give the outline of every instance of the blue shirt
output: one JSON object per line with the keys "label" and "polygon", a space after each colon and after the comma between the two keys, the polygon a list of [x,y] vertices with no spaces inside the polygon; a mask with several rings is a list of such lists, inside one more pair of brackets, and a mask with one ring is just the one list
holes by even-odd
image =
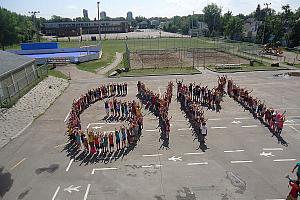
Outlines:
{"label": "blue shirt", "polygon": [[297,165],[298,169],[297,173],[300,174],[300,162],[297,162],[296,167]]}

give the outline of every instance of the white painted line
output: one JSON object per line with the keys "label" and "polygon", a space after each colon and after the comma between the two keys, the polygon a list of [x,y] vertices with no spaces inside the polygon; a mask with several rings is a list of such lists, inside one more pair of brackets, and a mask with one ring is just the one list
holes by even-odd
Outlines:
{"label": "white painted line", "polygon": [[281,151],[284,149],[282,148],[263,148],[263,151]]}
{"label": "white painted line", "polygon": [[12,170],[14,169],[24,161],[28,158],[24,158],[16,164],[9,169]]}
{"label": "white painted line", "polygon": [[208,121],[217,121],[222,120],[220,118],[217,118],[213,119],[208,119]]}
{"label": "white painted line", "polygon": [[87,200],[88,195],[90,188],[91,184],[88,184],[84,197],[84,200]]}
{"label": "white painted line", "polygon": [[225,150],[224,153],[229,153],[240,152],[244,152],[246,150],[240,149],[236,150]]}
{"label": "white painted line", "polygon": [[196,165],[207,165],[209,163],[207,162],[204,162],[200,163],[190,163],[186,164],[189,166]]}
{"label": "white painted line", "polygon": [[180,128],[182,129],[177,129],[178,131],[191,130],[193,129],[191,128]]}
{"label": "white painted line", "polygon": [[300,124],[292,124],[284,123],[284,126],[299,126]]}
{"label": "white painted line", "polygon": [[95,171],[99,171],[112,170],[116,170],[119,168],[115,168],[111,167],[113,168],[95,168],[93,169],[91,174],[95,174]]}
{"label": "white painted line", "polygon": [[187,135],[178,135],[181,137],[185,137]]}
{"label": "white painted line", "polygon": [[254,128],[259,126],[257,125],[249,125],[245,126],[240,126],[243,128]]}
{"label": "white painted line", "polygon": [[155,165],[155,167],[162,167],[164,165]]}
{"label": "white painted line", "polygon": [[94,126],[96,127],[92,127],[92,129],[102,129],[102,126]]}
{"label": "white painted line", "polygon": [[11,137],[12,140],[16,138],[24,132],[33,122],[33,119],[31,122],[27,124],[24,128],[15,135]]}
{"label": "white painted line", "polygon": [[211,127],[211,129],[226,129],[228,127]]}
{"label": "white painted line", "polygon": [[164,154],[151,154],[147,155],[143,155],[143,157],[153,157],[162,156]]}
{"label": "white painted line", "polygon": [[152,166],[150,165],[143,165],[142,168],[152,168]]}
{"label": "white painted line", "polygon": [[229,161],[233,164],[238,163],[252,163],[254,161],[248,160],[244,160],[242,161]]}
{"label": "white painted line", "polygon": [[56,200],[55,199],[60,189],[60,186],[58,186],[52,198],[52,200]]}
{"label": "white painted line", "polygon": [[284,162],[291,161],[295,161],[297,159],[277,159],[272,161],[277,162]]}
{"label": "white painted line", "polygon": [[68,172],[71,166],[71,165],[74,160],[75,159],[71,159],[66,169],[66,172]]}
{"label": "white painted line", "polygon": [[288,126],[298,133],[300,133],[300,131],[294,127],[292,126]]}
{"label": "white painted line", "polygon": [[203,152],[198,152],[194,153],[184,153],[184,155],[201,155],[205,153]]}
{"label": "white painted line", "polygon": [[68,142],[66,142],[66,143],[55,146],[54,148],[56,148],[67,145],[68,144],[70,143]]}
{"label": "white painted line", "polygon": [[233,118],[237,120],[241,120],[252,119],[248,117],[239,117],[237,118]]}
{"label": "white painted line", "polygon": [[284,199],[264,199],[267,200],[286,200]]}
{"label": "white painted line", "polygon": [[161,91],[159,86],[158,88],[160,97],[161,97]]}
{"label": "white painted line", "polygon": [[185,120],[171,120],[173,121],[182,122],[189,121],[187,119]]}
{"label": "white painted line", "polygon": [[69,117],[70,113],[70,111],[69,111],[64,121],[65,123]]}
{"label": "white painted line", "polygon": [[115,122],[113,123],[105,123],[108,125],[115,125],[120,124],[122,123]]}
{"label": "white painted line", "polygon": [[158,129],[155,129],[151,130],[144,130],[147,132],[154,132],[158,131]]}

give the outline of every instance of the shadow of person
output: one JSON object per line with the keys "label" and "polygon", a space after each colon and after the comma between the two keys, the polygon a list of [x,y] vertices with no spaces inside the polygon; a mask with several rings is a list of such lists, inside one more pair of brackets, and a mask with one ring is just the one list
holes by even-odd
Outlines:
{"label": "shadow of person", "polygon": [[3,198],[5,194],[9,191],[13,184],[13,179],[10,177],[12,177],[10,173],[7,172],[3,173],[4,167],[0,167],[0,196],[2,200],[2,196]]}

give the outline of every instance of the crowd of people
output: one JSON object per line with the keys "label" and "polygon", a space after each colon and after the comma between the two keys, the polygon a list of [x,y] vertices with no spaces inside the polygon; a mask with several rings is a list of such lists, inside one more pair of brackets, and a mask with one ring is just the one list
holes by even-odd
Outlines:
{"label": "crowd of people", "polygon": [[162,95],[155,93],[146,87],[144,83],[138,81],[137,85],[138,91],[138,95],[136,96],[141,99],[142,103],[146,105],[145,108],[148,109],[154,113],[159,119],[159,124],[161,131],[161,133],[164,139],[169,139],[170,127],[170,119],[168,115],[169,107],[172,98],[173,92],[173,82],[170,81],[167,86],[165,93]]}
{"label": "crowd of people", "polygon": [[141,112],[140,111],[141,106],[134,101],[124,101],[118,100],[115,98],[111,98],[113,99],[107,100],[104,102],[104,106],[107,118],[111,117],[119,119],[120,118],[126,119],[130,118],[136,114],[137,112]]}
{"label": "crowd of people", "polygon": [[212,89],[209,89],[208,86],[201,86],[201,84],[190,83],[186,85],[184,83],[183,85],[183,80],[181,81],[177,81],[176,79],[177,87],[177,98],[181,95],[185,95],[189,97],[191,101],[192,101],[198,104],[201,104],[201,106],[206,106],[209,108],[207,109],[212,109],[218,111],[222,108],[220,104],[222,100],[222,98],[224,94],[224,90],[226,83],[226,76],[221,76],[223,77],[219,77],[218,84],[218,86]]}
{"label": "crowd of people", "polygon": [[266,124],[272,133],[280,135],[282,131],[285,119],[285,112],[282,113],[266,105],[265,102],[256,97],[252,96],[250,91],[245,88],[239,87],[237,84],[233,83],[233,79],[229,79],[231,80],[228,80],[227,88],[227,92],[229,96],[233,98],[238,102],[246,109],[250,111],[253,115],[255,119],[259,119],[262,123]]}

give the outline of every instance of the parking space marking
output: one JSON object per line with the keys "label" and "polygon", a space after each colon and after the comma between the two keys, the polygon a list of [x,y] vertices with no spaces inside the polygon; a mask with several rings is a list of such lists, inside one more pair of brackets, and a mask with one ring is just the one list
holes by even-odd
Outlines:
{"label": "parking space marking", "polygon": [[197,165],[208,165],[208,162],[204,162],[200,163],[187,163],[188,166]]}
{"label": "parking space marking", "polygon": [[201,155],[205,153],[203,152],[197,152],[193,153],[184,153],[184,155]]}
{"label": "parking space marking", "polygon": [[208,121],[217,121],[222,120],[220,118],[217,118],[213,119],[208,119]]}
{"label": "parking space marking", "polygon": [[84,197],[84,200],[87,200],[88,195],[90,188],[91,184],[88,184]]}
{"label": "parking space marking", "polygon": [[211,127],[211,129],[226,129],[228,127]]}
{"label": "parking space marking", "polygon": [[242,149],[239,149],[235,150],[225,150],[224,153],[232,153],[239,152],[243,152],[246,150]]}
{"label": "parking space marking", "polygon": [[300,133],[300,131],[294,127],[292,126],[288,126],[298,133]]}
{"label": "parking space marking", "polygon": [[64,121],[65,123],[69,117],[70,113],[70,111],[69,111]]}
{"label": "parking space marking", "polygon": [[272,161],[276,162],[283,162],[294,161],[297,159],[276,159]]}
{"label": "parking space marking", "polygon": [[55,199],[60,189],[60,186],[58,186],[52,198],[52,200],[56,200]]}
{"label": "parking space marking", "polygon": [[180,128],[182,129],[177,129],[178,131],[191,130],[193,129],[191,128]]}
{"label": "parking space marking", "polygon": [[263,151],[283,151],[283,148],[263,148]]}
{"label": "parking space marking", "polygon": [[153,157],[162,156],[164,154],[150,154],[146,155],[143,155],[143,157]]}
{"label": "parking space marking", "polygon": [[54,148],[56,148],[67,145],[68,144],[70,143],[68,142],[66,142],[66,143],[55,146]]}
{"label": "parking space marking", "polygon": [[74,160],[75,159],[71,159],[66,169],[66,172],[68,172],[71,166],[71,165]]}
{"label": "parking space marking", "polygon": [[252,119],[249,117],[238,117],[233,119],[237,120],[243,120]]}
{"label": "parking space marking", "polygon": [[93,169],[91,174],[95,174],[95,171],[101,171],[112,170],[116,170],[119,168],[110,167],[112,168],[95,168]]}
{"label": "parking space marking", "polygon": [[284,199],[264,199],[267,200],[286,200]]}
{"label": "parking space marking", "polygon": [[229,161],[233,164],[240,163],[251,163],[254,161],[248,160],[242,160],[240,161]]}
{"label": "parking space marking", "polygon": [[259,126],[257,125],[248,125],[244,126],[240,126],[243,128],[254,128]]}
{"label": "parking space marking", "polygon": [[152,168],[152,166],[150,165],[142,165],[142,168]]}
{"label": "parking space marking", "polygon": [[154,129],[150,130],[144,130],[147,132],[155,132],[159,130],[157,129]]}
{"label": "parking space marking", "polygon": [[27,159],[28,158],[24,158],[9,169],[11,170],[9,171],[12,171],[14,169]]}

